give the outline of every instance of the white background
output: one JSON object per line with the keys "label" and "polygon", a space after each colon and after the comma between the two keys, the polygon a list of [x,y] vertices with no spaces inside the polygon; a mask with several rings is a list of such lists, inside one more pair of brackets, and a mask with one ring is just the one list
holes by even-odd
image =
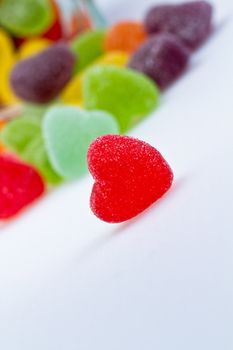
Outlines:
{"label": "white background", "polygon": [[[160,109],[131,132],[131,134],[150,143],[159,149],[171,165],[175,174],[175,184],[167,196],[148,211],[133,221],[120,225],[108,225],[97,220],[89,210],[88,203],[93,180],[88,177],[76,183],[66,185],[55,191],[15,221],[1,228],[0,239],[0,350],[7,350],[162,350],[233,350],[233,217],[233,163],[232,159],[233,143],[232,133],[233,125],[233,1],[220,0],[216,2],[216,31],[209,43],[194,56],[188,73],[164,94]],[[99,0],[108,19],[141,17],[151,1],[116,1]]]}

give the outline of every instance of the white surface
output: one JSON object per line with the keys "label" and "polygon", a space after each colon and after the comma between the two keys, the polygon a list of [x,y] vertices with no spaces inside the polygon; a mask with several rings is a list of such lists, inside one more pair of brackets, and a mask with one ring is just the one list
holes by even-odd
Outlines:
{"label": "white surface", "polygon": [[[172,166],[176,179],[174,187],[165,198],[144,214],[133,221],[122,225],[112,226],[100,222],[90,213],[88,202],[92,184],[91,178],[60,188],[14,222],[2,228],[0,238],[0,350],[92,350],[96,349],[107,350],[232,350],[233,346],[233,221],[232,217],[233,199],[233,163],[232,158],[233,144],[232,131],[233,123],[232,102],[233,80],[233,20],[225,22],[209,43],[194,56],[189,72],[164,95],[160,110],[132,131],[132,135],[147,141],[159,149]],[[233,11],[232,0],[217,2],[218,22]],[[150,1],[137,1],[127,8],[128,17],[140,14]],[[112,18],[119,18],[116,8],[123,9],[118,0],[110,7],[110,1],[102,0],[104,10]]]}

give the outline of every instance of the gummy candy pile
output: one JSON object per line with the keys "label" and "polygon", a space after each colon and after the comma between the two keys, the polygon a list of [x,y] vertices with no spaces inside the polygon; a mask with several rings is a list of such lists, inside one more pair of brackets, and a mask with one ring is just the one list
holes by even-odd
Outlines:
{"label": "gummy candy pile", "polygon": [[[72,23],[72,32],[68,35],[64,31],[59,8],[53,0],[5,0],[0,2],[0,203],[0,219],[5,220],[14,216],[49,190],[65,181],[78,179],[89,171],[95,180],[90,201],[94,214],[102,220],[113,223],[126,221],[139,214],[164,195],[172,185],[173,177],[172,170],[159,152],[147,143],[124,135],[133,127],[156,109],[159,105],[160,94],[172,84],[185,72],[193,52],[205,42],[212,30],[212,7],[207,1],[196,1],[174,5],[153,6],[147,13],[143,21],[125,20],[106,28],[91,27],[92,19],[86,14],[82,17],[76,16]],[[3,118],[6,107],[15,105],[19,106],[17,115]]]}

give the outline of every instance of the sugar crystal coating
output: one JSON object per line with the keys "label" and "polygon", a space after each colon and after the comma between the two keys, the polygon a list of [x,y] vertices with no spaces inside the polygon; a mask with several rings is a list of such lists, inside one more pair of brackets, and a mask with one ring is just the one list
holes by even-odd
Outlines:
{"label": "sugar crystal coating", "polygon": [[188,63],[189,59],[189,52],[186,48],[178,38],[171,34],[158,34],[153,36],[136,51],[131,58],[128,65],[129,67],[138,71],[146,75],[156,82],[161,89],[163,89],[167,87],[177,79],[184,71]]}
{"label": "sugar crystal coating", "polygon": [[120,127],[120,132],[125,132],[150,113],[157,107],[159,98],[159,91],[155,83],[145,76],[129,69],[112,66],[96,66],[88,70],[84,77],[83,88],[84,104],[85,108],[90,110],[95,109],[105,110],[113,115],[116,119]]}
{"label": "sugar crystal coating", "polygon": [[64,106],[62,107],[52,107],[46,114],[43,123],[43,133],[48,154],[51,163],[58,173],[59,174],[66,179],[76,179],[83,175],[87,172],[87,166],[86,157],[88,148],[91,142],[99,136],[111,133],[116,135],[119,131],[118,126],[113,116],[108,113],[101,111],[96,111],[86,112],[76,107],[68,106]]}
{"label": "sugar crystal coating", "polygon": [[55,98],[61,91],[71,78],[73,69],[75,62],[75,58],[73,54],[66,45],[60,43],[52,46],[37,55],[21,61],[13,69],[10,80],[11,85],[17,96],[29,102],[38,103],[47,103]]}
{"label": "sugar crystal coating", "polygon": [[108,135],[99,138],[93,142],[89,148],[88,155],[88,163],[89,169],[95,181],[92,191],[90,202],[91,208],[95,215],[102,220],[111,223],[119,223],[131,219],[146,209],[163,196],[171,186],[173,181],[173,174],[171,169],[168,164],[159,152],[149,144],[131,137],[114,135]]}
{"label": "sugar crystal coating", "polygon": [[0,220],[8,219],[12,217],[18,213],[27,206],[33,202],[43,194],[45,190],[45,187],[42,179],[35,169],[30,166],[19,161],[9,156],[4,155],[0,155]]}
{"label": "sugar crystal coating", "polygon": [[162,5],[156,6],[150,9],[147,14],[144,22],[146,30],[149,34],[153,34],[161,32],[169,32],[179,37],[188,48],[195,49],[199,47],[208,37],[211,31],[212,7],[207,1],[192,1],[194,2],[184,3],[176,5]]}

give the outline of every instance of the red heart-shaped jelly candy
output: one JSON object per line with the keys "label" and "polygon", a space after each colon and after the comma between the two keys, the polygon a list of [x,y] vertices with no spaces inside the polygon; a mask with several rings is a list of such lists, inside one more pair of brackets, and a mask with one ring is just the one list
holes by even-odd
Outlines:
{"label": "red heart-shaped jelly candy", "polygon": [[95,215],[102,220],[111,223],[119,223],[131,219],[142,212],[165,194],[171,186],[173,181],[173,173],[170,167],[160,153],[150,145],[137,139],[131,137],[115,135],[107,135],[97,139],[90,145],[88,153],[88,161],[89,169],[95,180],[90,201],[91,208]]}
{"label": "red heart-shaped jelly candy", "polygon": [[2,155],[0,157],[0,220],[8,219],[20,212],[23,208],[31,203],[43,194],[45,190],[45,186],[41,177],[34,168],[17,160],[10,156]]}

